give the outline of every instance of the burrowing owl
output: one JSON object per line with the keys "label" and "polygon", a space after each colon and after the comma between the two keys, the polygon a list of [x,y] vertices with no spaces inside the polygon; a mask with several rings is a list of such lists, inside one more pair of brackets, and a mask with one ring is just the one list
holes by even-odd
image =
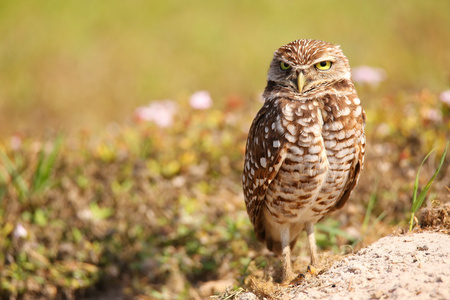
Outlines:
{"label": "burrowing owl", "polygon": [[365,134],[364,130],[365,116],[352,81],[349,63],[338,45],[333,45],[323,41],[300,39],[292,42],[278,49],[275,53],[268,72],[268,80],[263,96],[265,103],[256,116],[251,126],[247,142],[243,175],[243,186],[247,211],[259,240],[265,243],[268,249],[282,256],[284,282],[294,278],[291,265],[290,252],[295,243],[300,232],[305,229],[307,233],[311,257],[311,265],[316,265],[318,259],[314,231],[314,224],[327,214],[344,206],[357,182],[364,163]]}

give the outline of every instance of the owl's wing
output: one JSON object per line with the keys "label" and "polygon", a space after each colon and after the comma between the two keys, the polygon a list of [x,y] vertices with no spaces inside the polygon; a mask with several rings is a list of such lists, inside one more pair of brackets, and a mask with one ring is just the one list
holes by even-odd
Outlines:
{"label": "owl's wing", "polygon": [[258,113],[251,126],[247,143],[243,179],[244,193],[247,211],[251,221],[256,227],[256,222],[264,203],[266,194],[268,187],[277,174],[286,157],[287,149],[284,142],[284,136],[279,132],[276,119],[277,112],[277,108],[265,104]]}
{"label": "owl's wing", "polygon": [[[348,180],[341,197],[337,202],[334,207],[331,208],[330,212],[340,209],[344,206],[357,183],[364,163],[365,141],[364,131],[362,131],[362,135],[360,138],[360,143],[356,144],[355,158],[350,169]],[[364,110],[362,113],[362,122],[365,123],[366,116]],[[358,125],[363,126],[362,123]]]}

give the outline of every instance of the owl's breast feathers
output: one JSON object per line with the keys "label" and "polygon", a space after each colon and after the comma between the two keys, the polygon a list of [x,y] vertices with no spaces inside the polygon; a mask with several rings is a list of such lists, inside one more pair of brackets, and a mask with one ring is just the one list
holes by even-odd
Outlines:
{"label": "owl's breast feathers", "polygon": [[304,101],[295,101],[284,98],[267,99],[265,104],[258,113],[251,126],[247,143],[243,179],[245,202],[251,221],[255,225],[263,207],[279,222],[317,221],[327,213],[343,206],[347,200],[358,179],[363,164],[365,139],[364,130],[365,114],[355,93],[344,95],[327,95],[321,98]]}

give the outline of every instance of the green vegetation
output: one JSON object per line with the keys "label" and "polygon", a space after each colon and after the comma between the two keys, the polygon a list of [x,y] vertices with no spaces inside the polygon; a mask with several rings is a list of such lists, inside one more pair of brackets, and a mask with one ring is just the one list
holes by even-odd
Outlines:
{"label": "green vegetation", "polygon": [[[12,297],[23,295],[39,295],[51,298],[61,294],[78,296],[106,290],[114,283],[125,295],[145,295],[163,299],[177,297],[195,297],[204,283],[231,277],[236,278],[235,284],[246,284],[246,276],[258,274],[267,267],[279,263],[276,258],[264,255],[263,246],[257,242],[246,214],[240,184],[243,155],[247,129],[253,116],[245,113],[247,105],[242,99],[239,105],[227,111],[215,109],[195,110],[182,104],[171,127],[161,128],[150,122],[135,122],[111,127],[102,135],[78,135],[41,142],[32,138],[22,138],[20,147],[5,143],[1,150],[0,187],[0,272],[2,295]],[[346,208],[318,225],[318,242],[322,250],[349,251],[345,245],[366,243],[392,231],[394,226],[406,226],[414,182],[413,171],[420,162],[417,156],[408,153],[413,150],[423,154],[428,147],[428,138],[432,134],[438,148],[443,147],[446,137],[440,134],[443,121],[425,124],[417,110],[412,113],[424,126],[413,144],[397,130],[402,127],[387,115],[369,109],[369,144],[365,168],[359,184]],[[435,176],[435,197],[445,200],[445,173]],[[392,131],[382,134],[376,128],[382,124],[392,125]],[[417,95],[411,94],[401,100],[411,105]],[[302,259],[308,258],[303,243],[299,243]],[[433,174],[432,168],[424,165],[421,173]],[[250,110],[255,111],[260,104],[255,101]],[[450,122],[450,116],[446,114],[444,122]],[[442,169],[449,165],[441,160]],[[428,101],[436,101],[430,93]],[[377,230],[370,230],[375,223]]]}
{"label": "green vegetation", "polygon": [[[450,1],[411,1],[407,3],[334,1],[261,1],[257,4],[244,1],[206,2],[90,1],[28,1],[0,2],[0,123],[0,298],[77,298],[115,295],[145,299],[198,299],[232,283],[237,293],[250,286],[251,278],[268,278],[279,265],[279,259],[268,254],[256,239],[246,213],[240,182],[246,137],[252,120],[261,105],[258,96],[264,88],[266,71],[273,51],[279,46],[298,38],[317,38],[340,44],[353,66],[366,65],[382,68],[387,75],[380,85],[358,82],[357,89],[367,115],[367,155],[359,183],[344,209],[323,220],[316,230],[322,255],[332,261],[334,254],[354,251],[399,227],[406,228],[421,204],[448,200],[449,161],[444,150],[450,138],[450,101],[440,93],[449,89],[448,70],[450,59],[445,41],[450,40]],[[308,258],[304,235],[298,241],[296,271],[304,271]],[[199,90],[210,91],[213,103],[190,104],[190,95]],[[431,153],[426,163],[420,159],[433,148],[443,154],[440,161]],[[149,103],[154,99],[172,99],[165,102],[151,102],[157,106],[136,108]],[[433,187],[420,179],[433,177]]]}
{"label": "green vegetation", "polygon": [[435,178],[440,171],[445,159],[448,146],[448,142],[441,157],[438,167],[431,178],[419,194],[418,192],[419,186],[419,180],[420,170],[423,165],[427,159],[432,153],[434,150],[430,151],[424,159],[419,167],[414,185],[412,203],[409,230],[412,230],[414,223],[415,214],[422,205],[433,182]]}

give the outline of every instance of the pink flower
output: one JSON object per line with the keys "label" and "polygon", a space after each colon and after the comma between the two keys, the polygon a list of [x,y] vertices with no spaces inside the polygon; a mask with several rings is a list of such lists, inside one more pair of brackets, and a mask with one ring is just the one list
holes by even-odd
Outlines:
{"label": "pink flower", "polygon": [[166,127],[170,127],[173,123],[173,118],[177,111],[177,105],[174,101],[168,100],[164,100],[162,101],[155,101],[146,106],[138,107],[135,111],[135,116],[138,120],[143,121],[154,122],[158,126],[162,128]]}
{"label": "pink flower", "polygon": [[10,138],[10,143],[12,150],[16,151],[20,149],[22,144],[22,140],[20,136],[19,135],[15,135]]}
{"label": "pink flower", "polygon": [[440,110],[434,109],[428,109],[424,111],[424,118],[429,121],[433,122],[438,123],[442,121],[442,115]]}
{"label": "pink flower", "polygon": [[439,99],[446,104],[450,106],[450,90],[445,90],[447,91],[443,91],[439,96]]}
{"label": "pink flower", "polygon": [[386,72],[383,69],[366,66],[361,66],[354,68],[352,71],[352,75],[353,81],[359,84],[367,84],[373,86],[377,86],[384,80],[386,76]]}
{"label": "pink flower", "polygon": [[198,91],[191,95],[189,102],[190,106],[195,109],[202,110],[209,109],[212,105],[212,99],[208,91]]}
{"label": "pink flower", "polygon": [[22,224],[18,223],[15,228],[13,232],[13,237],[16,239],[23,238],[27,237],[28,233],[28,232]]}

